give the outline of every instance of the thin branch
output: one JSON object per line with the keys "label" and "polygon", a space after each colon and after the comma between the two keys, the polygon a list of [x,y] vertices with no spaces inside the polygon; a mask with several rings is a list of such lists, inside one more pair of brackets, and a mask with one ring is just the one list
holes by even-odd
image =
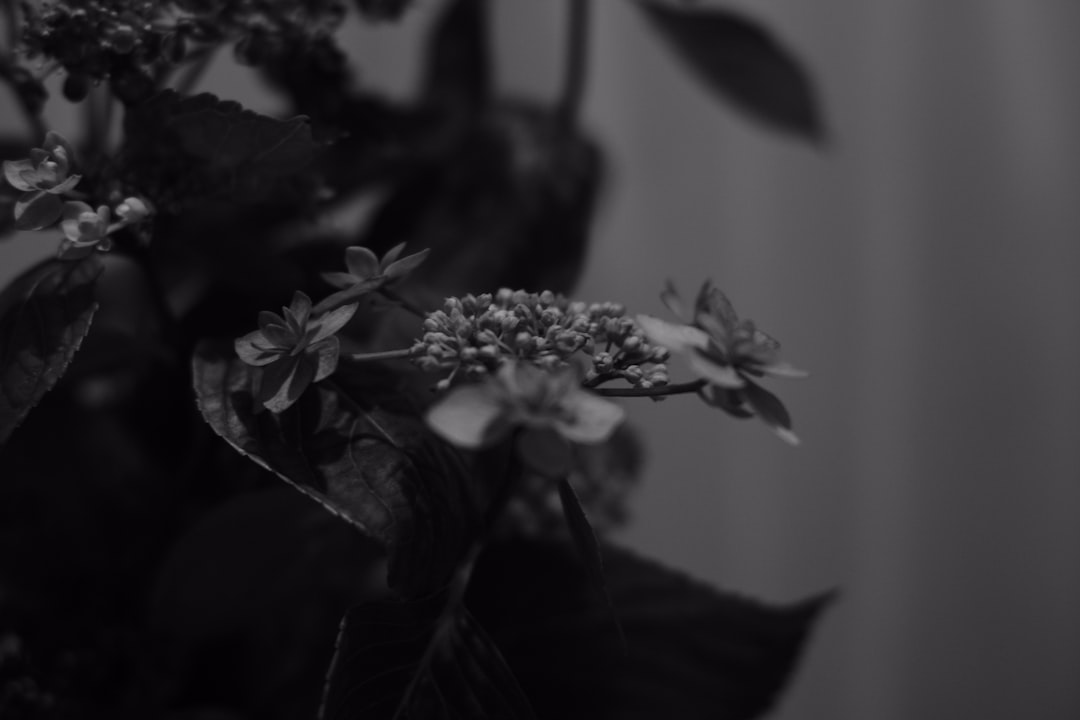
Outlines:
{"label": "thin branch", "polygon": [[610,397],[655,397],[699,392],[708,382],[702,378],[694,381],[671,385],[667,385],[650,388],[597,388],[593,390],[598,395]]}
{"label": "thin branch", "polygon": [[567,17],[566,57],[564,62],[562,86],[557,112],[559,119],[564,126],[570,127],[576,124],[584,94],[588,73],[588,62],[590,27],[590,4],[593,0],[568,0]]}

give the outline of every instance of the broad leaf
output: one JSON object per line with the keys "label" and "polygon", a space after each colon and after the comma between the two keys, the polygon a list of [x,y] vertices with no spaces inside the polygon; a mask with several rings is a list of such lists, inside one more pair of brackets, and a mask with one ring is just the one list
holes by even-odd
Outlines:
{"label": "broad leaf", "polygon": [[343,619],[335,656],[329,673],[320,720],[387,720],[404,718],[452,720],[527,720],[535,717],[528,701],[494,643],[475,620],[458,602],[447,607],[446,592],[412,602],[391,602],[360,605],[350,610]]}
{"label": "broad leaf", "polygon": [[37,266],[14,281],[0,296],[0,444],[4,443],[29,412],[63,375],[89,329],[92,317],[96,310],[95,285],[102,268],[94,257],[77,263],[49,261]]}
{"label": "broad leaf", "polygon": [[768,713],[791,676],[813,626],[829,597],[824,595],[790,606],[772,606],[709,587],[677,572],[608,544],[603,547],[607,585],[627,638],[627,653],[613,641],[607,612],[593,601],[589,578],[566,544],[517,541],[489,547],[477,565],[467,602],[499,646],[541,718],[553,720],[652,720],[669,717],[684,720],[747,720]]}
{"label": "broad leaf", "polygon": [[139,186],[168,210],[175,210],[187,203],[210,198],[225,199],[229,202],[267,202],[268,194],[279,184],[299,180],[293,176],[307,169],[317,150],[307,118],[301,116],[280,120],[247,110],[236,102],[220,100],[209,92],[185,98],[170,89],[127,111],[125,118],[124,165],[132,169]]}
{"label": "broad leaf", "polygon": [[486,104],[491,94],[491,61],[489,49],[488,26],[489,0],[452,0],[446,7],[437,21],[429,38],[425,63],[422,95],[426,101],[453,111],[478,110]]}
{"label": "broad leaf", "polygon": [[688,68],[713,91],[729,99],[754,116],[780,129],[814,140],[823,140],[824,130],[811,82],[797,59],[768,32],[755,22],[733,12],[713,7],[674,5],[643,1],[638,3],[645,16]]}
{"label": "broad leaf", "polygon": [[196,353],[193,367],[195,388],[200,409],[210,426],[231,445],[385,546],[390,553],[389,584],[400,592],[413,596],[442,586],[459,561],[467,543],[471,541],[482,504],[483,488],[465,473],[460,457],[431,434],[417,417],[394,414],[374,405],[362,407],[329,382],[312,385],[294,407],[278,415],[258,409],[252,394],[255,369],[204,344]]}

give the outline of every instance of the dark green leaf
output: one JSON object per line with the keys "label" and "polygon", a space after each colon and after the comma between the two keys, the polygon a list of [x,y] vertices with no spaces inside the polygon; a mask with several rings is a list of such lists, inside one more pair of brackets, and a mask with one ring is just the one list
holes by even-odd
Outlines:
{"label": "dark green leaf", "polygon": [[615,624],[622,646],[626,648],[626,640],[618,620],[606,582],[603,563],[603,556],[599,542],[577,495],[570,483],[565,478],[559,481],[558,488],[561,502],[569,530],[590,581],[597,592],[602,598]]}
{"label": "dark green leaf", "polygon": [[528,701],[494,643],[477,622],[459,603],[447,609],[445,592],[416,601],[365,604],[351,609],[343,619],[336,652],[329,674],[320,720],[385,720],[411,718],[437,718],[441,720],[527,720],[535,717]]}
{"label": "dark green leaf", "polygon": [[825,594],[789,607],[772,606],[709,587],[682,574],[612,545],[604,545],[605,575],[627,639],[628,653],[612,642],[608,614],[593,601],[589,578],[567,544],[518,541],[490,547],[479,560],[466,602],[496,641],[541,718],[556,720],[652,720],[669,717],[681,720],[749,720],[767,713],[790,678],[816,619],[830,597]]}
{"label": "dark green leaf", "polygon": [[328,381],[312,385],[294,407],[280,414],[258,411],[251,391],[255,369],[204,344],[194,356],[194,381],[199,407],[210,426],[231,445],[388,548],[390,555],[389,584],[404,594],[415,595],[441,586],[456,566],[473,535],[482,505],[482,487],[464,472],[460,457],[430,433],[419,418],[392,413],[377,406],[361,407]]}
{"label": "dark green leaf", "polygon": [[303,117],[279,120],[244,109],[239,103],[221,100],[207,93],[185,98],[166,91],[153,100],[166,115],[165,129],[174,132],[188,153],[218,168],[231,168],[241,172],[259,175],[281,176],[303,169],[313,158],[315,150],[308,120]]}
{"label": "dark green leaf", "polygon": [[221,100],[209,93],[185,97],[167,89],[147,101],[129,109],[125,116],[125,143],[121,163],[132,172],[133,181],[158,203],[171,211],[193,201],[214,198],[224,199],[231,204],[246,202],[266,202],[269,192],[281,184],[294,181],[311,163],[317,150],[307,118],[301,116],[280,120],[248,111],[235,102]]}
{"label": "dark green leaf", "polygon": [[197,518],[175,542],[164,561],[160,563],[149,615],[156,648],[168,661],[179,684],[175,705],[209,686],[217,692],[213,699],[226,706],[245,710],[246,718],[312,719],[318,708],[341,617],[353,605],[385,597],[383,553],[378,546],[281,483],[264,490],[242,493]]}
{"label": "dark green leaf", "polygon": [[797,59],[768,32],[755,22],[733,12],[713,7],[673,5],[644,1],[638,4],[646,17],[683,62],[713,91],[728,98],[755,117],[780,129],[814,140],[823,140],[824,130],[811,82]]}
{"label": "dark green leaf", "polygon": [[429,38],[425,65],[422,95],[427,102],[444,107],[451,111],[476,110],[486,105],[491,93],[491,63],[488,34],[488,14],[490,10],[488,0],[452,0],[446,7],[437,21]]}
{"label": "dark green leaf", "polygon": [[96,309],[95,286],[102,269],[95,257],[76,263],[48,261],[23,274],[0,294],[0,444],[4,443],[29,412],[63,375],[89,329],[92,317]]}

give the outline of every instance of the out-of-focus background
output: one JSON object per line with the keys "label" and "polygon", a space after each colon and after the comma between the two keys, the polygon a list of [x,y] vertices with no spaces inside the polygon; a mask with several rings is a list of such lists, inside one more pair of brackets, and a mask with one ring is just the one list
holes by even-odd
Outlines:
{"label": "out-of-focus background", "polygon": [[[726,2],[765,22],[802,58],[817,84],[830,128],[827,147],[814,148],[772,133],[706,95],[646,29],[628,2],[597,2],[585,119],[610,154],[614,174],[596,230],[581,299],[620,299],[637,312],[664,313],[656,293],[669,277],[689,295],[709,276],[728,292],[741,312],[783,341],[788,361],[813,371],[809,380],[772,383],[793,413],[803,446],[789,449],[757,422],[738,423],[688,398],[631,404],[632,416],[648,442],[648,468],[623,542],[717,584],[783,602],[835,586],[841,589],[776,717],[780,720],[1061,720],[1080,717],[1080,196],[1080,43],[1080,5],[1048,0],[802,0]],[[563,3],[499,0],[497,30],[504,89],[542,97],[553,94],[559,67]],[[415,47],[436,3],[424,3],[406,23],[375,30],[347,27],[368,81],[408,94],[418,68]],[[268,112],[276,105],[245,71],[223,61],[204,88]],[[0,283],[56,245],[30,234],[0,246]],[[54,128],[75,130],[73,110],[58,99],[49,110]],[[0,125],[11,130],[19,121],[4,97]]]}

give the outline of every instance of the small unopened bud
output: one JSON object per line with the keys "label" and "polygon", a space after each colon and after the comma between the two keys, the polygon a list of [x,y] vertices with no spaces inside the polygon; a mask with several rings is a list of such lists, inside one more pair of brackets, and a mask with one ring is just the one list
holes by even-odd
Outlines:
{"label": "small unopened bud", "polygon": [[132,224],[140,222],[149,217],[151,211],[147,203],[138,197],[128,197],[116,207],[116,215],[126,224]]}

